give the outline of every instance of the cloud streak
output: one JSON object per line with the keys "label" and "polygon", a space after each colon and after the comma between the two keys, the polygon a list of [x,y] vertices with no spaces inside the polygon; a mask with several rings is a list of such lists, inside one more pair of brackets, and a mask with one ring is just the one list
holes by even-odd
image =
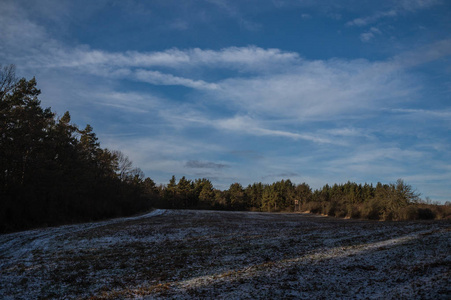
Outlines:
{"label": "cloud streak", "polygon": [[158,71],[137,70],[135,73],[135,77],[141,81],[146,82],[157,85],[179,85],[196,89],[205,90],[214,90],[218,89],[218,85],[212,83],[208,83],[202,80],[194,80],[186,78],[176,76],[169,74],[165,74]]}
{"label": "cloud streak", "polygon": [[412,13],[422,9],[426,9],[442,3],[438,0],[401,0],[393,3],[393,7],[391,9],[384,11],[379,11],[369,16],[356,18],[346,23],[346,26],[356,26],[361,27],[369,25],[377,22],[382,19],[389,18],[393,18],[406,13]]}
{"label": "cloud streak", "polygon": [[230,47],[219,50],[205,50],[197,48],[182,50],[176,48],[155,52],[143,52],[129,51],[122,53],[113,53],[100,50],[91,49],[88,47],[81,46],[73,50],[49,54],[56,58],[51,66],[56,67],[71,67],[78,68],[92,66],[106,66],[120,68],[128,67],[131,68],[148,68],[161,67],[174,69],[179,68],[193,68],[206,67],[221,68],[248,71],[262,70],[279,65],[288,65],[296,62],[300,60],[299,54],[292,52],[285,52],[279,49],[270,48],[266,49],[254,46],[240,47]]}
{"label": "cloud streak", "polygon": [[216,163],[212,162],[208,162],[195,160],[191,160],[186,162],[185,167],[189,168],[200,169],[222,169],[228,167],[226,164]]}
{"label": "cloud streak", "polygon": [[258,121],[246,116],[236,116],[232,118],[219,120],[215,121],[216,124],[215,127],[223,130],[227,130],[234,131],[242,133],[246,133],[250,135],[261,136],[267,136],[287,138],[297,140],[304,140],[313,142],[318,143],[332,143],[332,141],[326,138],[321,137],[316,135],[299,133],[282,130],[272,129],[266,128],[260,124]]}

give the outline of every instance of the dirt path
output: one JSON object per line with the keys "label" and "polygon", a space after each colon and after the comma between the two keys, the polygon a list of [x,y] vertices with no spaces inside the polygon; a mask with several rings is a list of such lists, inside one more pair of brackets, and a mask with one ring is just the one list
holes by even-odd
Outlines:
{"label": "dirt path", "polygon": [[236,299],[275,298],[318,299],[325,298],[416,299],[448,299],[451,294],[451,223],[437,222],[377,222],[337,219],[304,214],[279,214],[236,212],[157,210],[146,215],[94,223],[58,227],[4,235],[0,235],[0,298],[22,299],[51,298],[103,298],[107,299],[140,298],[195,298]]}

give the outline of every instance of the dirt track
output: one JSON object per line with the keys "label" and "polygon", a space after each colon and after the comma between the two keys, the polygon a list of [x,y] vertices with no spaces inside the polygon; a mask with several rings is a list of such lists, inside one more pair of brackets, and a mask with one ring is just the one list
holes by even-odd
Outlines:
{"label": "dirt track", "polygon": [[69,298],[180,298],[251,299],[259,298],[330,299],[336,298],[413,299],[449,299],[451,292],[451,226],[449,222],[376,222],[338,219],[304,214],[271,214],[265,213],[158,210],[140,217],[30,231],[0,236],[0,299]]}

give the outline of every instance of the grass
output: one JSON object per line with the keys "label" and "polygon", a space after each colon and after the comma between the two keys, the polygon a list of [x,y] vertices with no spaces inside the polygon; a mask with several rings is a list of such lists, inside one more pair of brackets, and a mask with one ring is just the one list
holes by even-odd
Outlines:
{"label": "grass", "polygon": [[9,297],[17,299],[43,298],[96,299],[151,298],[335,298],[345,297],[394,299],[397,294],[408,298],[445,299],[450,294],[451,262],[451,227],[449,222],[382,222],[338,219],[301,214],[279,214],[259,213],[162,210],[152,216],[108,222],[24,232],[0,236],[0,299]]}

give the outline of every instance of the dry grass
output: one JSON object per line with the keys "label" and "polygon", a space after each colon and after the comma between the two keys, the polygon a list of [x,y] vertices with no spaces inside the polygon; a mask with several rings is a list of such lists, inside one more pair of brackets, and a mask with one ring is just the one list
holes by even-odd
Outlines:
{"label": "dry grass", "polygon": [[23,299],[49,298],[82,299],[167,298],[248,298],[363,298],[388,299],[392,298],[447,299],[451,293],[451,227],[449,222],[376,222],[338,219],[304,214],[280,214],[198,211],[175,211],[159,210],[148,216],[136,218],[23,232],[0,236],[0,298]]}

